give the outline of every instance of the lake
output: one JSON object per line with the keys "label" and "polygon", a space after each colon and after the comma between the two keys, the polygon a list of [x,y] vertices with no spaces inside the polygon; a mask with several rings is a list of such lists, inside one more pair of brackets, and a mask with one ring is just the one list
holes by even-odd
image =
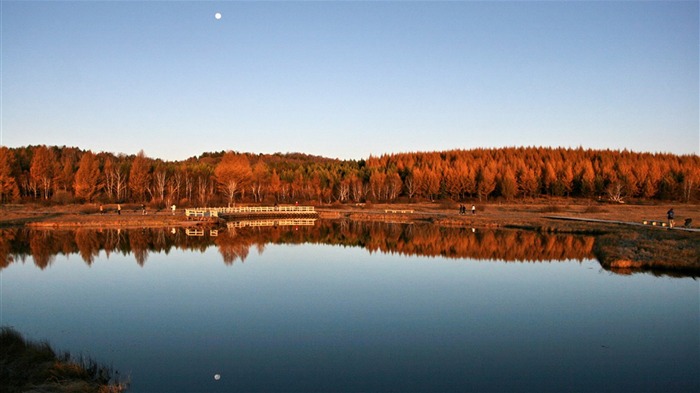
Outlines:
{"label": "lake", "polygon": [[603,392],[700,392],[700,288],[696,278],[603,270],[592,252],[595,237],[515,231],[436,227],[428,224],[402,224],[312,220],[308,222],[241,222],[220,229],[54,230],[7,229],[0,231],[1,279],[1,325],[12,326],[32,340],[47,340],[54,348],[92,357],[131,378],[130,392],[472,392]]}

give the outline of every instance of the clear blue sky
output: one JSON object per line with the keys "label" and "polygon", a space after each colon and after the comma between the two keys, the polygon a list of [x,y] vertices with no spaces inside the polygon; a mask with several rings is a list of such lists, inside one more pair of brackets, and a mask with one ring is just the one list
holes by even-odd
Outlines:
{"label": "clear blue sky", "polygon": [[353,160],[388,153],[509,146],[550,146],[621,149],[682,154],[700,153],[699,106],[700,34],[698,1],[564,2],[222,2],[2,1],[2,144],[13,147],[35,144],[78,146],[85,149],[133,154],[143,148],[148,156],[177,161],[207,151],[232,150],[259,153],[298,152]]}

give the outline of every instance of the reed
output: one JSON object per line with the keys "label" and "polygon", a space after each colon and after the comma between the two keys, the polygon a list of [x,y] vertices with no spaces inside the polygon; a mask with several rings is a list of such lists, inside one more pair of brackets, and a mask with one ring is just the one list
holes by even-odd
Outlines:
{"label": "reed", "polygon": [[120,381],[115,377],[119,374],[109,367],[102,365],[91,359],[82,357],[75,359],[68,352],[56,353],[47,342],[34,342],[27,340],[15,329],[3,326],[0,330],[0,388],[4,393],[25,392],[56,392],[93,393],[119,393],[128,390],[128,382]]}

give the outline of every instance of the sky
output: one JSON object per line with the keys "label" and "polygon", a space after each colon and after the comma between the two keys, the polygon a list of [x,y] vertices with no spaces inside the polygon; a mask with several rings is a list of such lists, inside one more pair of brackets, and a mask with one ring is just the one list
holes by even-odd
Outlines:
{"label": "sky", "polygon": [[258,153],[297,152],[343,159],[359,159],[391,153],[518,146],[543,146],[700,154],[700,14],[698,1],[460,2],[398,2],[70,1],[0,1],[0,62],[1,84],[0,144],[11,147],[44,144],[129,154],[143,150],[148,157],[177,160],[221,150]]}

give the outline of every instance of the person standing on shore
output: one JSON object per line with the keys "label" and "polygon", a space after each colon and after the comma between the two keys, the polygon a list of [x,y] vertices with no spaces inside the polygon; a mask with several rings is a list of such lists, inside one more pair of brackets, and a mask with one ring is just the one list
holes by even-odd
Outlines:
{"label": "person standing on shore", "polygon": [[475,214],[476,213],[476,209],[475,205],[472,205],[471,212],[472,210],[472,214]]}
{"label": "person standing on shore", "polygon": [[669,229],[673,228],[674,224],[674,215],[675,217],[674,209],[672,208],[667,212],[667,216]]}
{"label": "person standing on shore", "polygon": [[117,206],[117,214],[120,215],[121,215],[121,206],[119,203]]}
{"label": "person standing on shore", "polygon": [[147,214],[146,212],[146,208],[145,204],[142,204],[142,215],[146,215]]}
{"label": "person standing on shore", "polygon": [[176,206],[174,203],[171,207],[172,213],[172,215],[175,215],[176,210]]}

